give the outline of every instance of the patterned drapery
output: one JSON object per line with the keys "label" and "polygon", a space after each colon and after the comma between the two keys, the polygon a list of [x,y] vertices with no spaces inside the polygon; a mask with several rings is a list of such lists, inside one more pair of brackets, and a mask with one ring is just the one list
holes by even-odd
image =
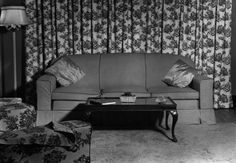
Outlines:
{"label": "patterned drapery", "polygon": [[170,53],[189,57],[196,63],[196,68],[200,70],[209,77],[214,79],[214,108],[229,108],[232,104],[231,96],[230,67],[231,20],[232,0],[26,0],[27,13],[30,17],[34,24],[27,27],[26,34],[26,66],[27,82],[32,81],[34,75],[43,70],[47,65],[51,59],[63,55],[70,55],[104,53],[138,53],[142,52],[147,53]]}

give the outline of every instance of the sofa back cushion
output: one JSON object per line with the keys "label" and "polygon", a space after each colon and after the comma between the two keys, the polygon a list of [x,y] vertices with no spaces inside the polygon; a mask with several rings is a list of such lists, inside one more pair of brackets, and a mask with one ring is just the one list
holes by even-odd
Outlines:
{"label": "sofa back cushion", "polygon": [[189,65],[194,67],[194,63],[189,58],[177,55],[167,54],[146,54],[146,83],[147,89],[153,87],[158,86],[162,86],[164,83],[162,81],[169,70],[174,64],[178,59],[180,59],[185,62]]}
{"label": "sofa back cushion", "polygon": [[145,88],[145,55],[143,54],[102,54],[101,56],[100,71],[100,85],[101,89],[107,90],[116,88],[117,87],[129,88],[130,86],[134,86],[141,87]]}
{"label": "sofa back cushion", "polygon": [[85,76],[80,80],[74,84],[74,87],[83,88],[88,88],[91,90],[99,90],[99,65],[100,55],[89,55],[84,54],[80,55],[75,55],[67,56],[78,65],[85,74]]}

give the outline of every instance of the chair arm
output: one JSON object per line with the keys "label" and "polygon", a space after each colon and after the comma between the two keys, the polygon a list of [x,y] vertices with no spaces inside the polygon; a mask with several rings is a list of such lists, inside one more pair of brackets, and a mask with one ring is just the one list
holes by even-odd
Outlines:
{"label": "chair arm", "polygon": [[52,93],[53,91],[56,87],[56,78],[52,75],[42,75],[37,81],[37,110],[52,110]]}
{"label": "chair arm", "polygon": [[199,92],[200,100],[200,109],[212,109],[213,107],[213,79],[207,77],[202,75],[195,75],[193,79],[192,85],[191,85],[193,89],[197,90]]}

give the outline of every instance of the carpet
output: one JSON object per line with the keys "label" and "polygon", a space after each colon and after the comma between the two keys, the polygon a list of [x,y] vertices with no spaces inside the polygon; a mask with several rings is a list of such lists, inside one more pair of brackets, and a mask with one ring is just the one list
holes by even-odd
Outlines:
{"label": "carpet", "polygon": [[178,141],[177,143],[172,142],[161,134],[153,130],[96,130],[92,133],[91,156],[91,162],[94,163],[236,163],[236,123],[220,123],[222,124],[210,125],[176,125],[176,134]]}

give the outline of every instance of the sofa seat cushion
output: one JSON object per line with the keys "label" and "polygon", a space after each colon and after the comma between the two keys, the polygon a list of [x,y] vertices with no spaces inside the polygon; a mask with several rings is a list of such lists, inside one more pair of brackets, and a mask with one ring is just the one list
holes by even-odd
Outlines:
{"label": "sofa seat cushion", "polygon": [[152,87],[147,90],[151,93],[152,97],[161,96],[159,95],[168,96],[175,100],[176,99],[199,99],[199,92],[189,87],[182,88],[170,86],[162,86],[158,87]]}
{"label": "sofa seat cushion", "polygon": [[72,86],[64,87],[60,87],[56,89],[55,90],[52,94],[52,99],[55,100],[74,100],[83,101],[87,100],[88,97],[95,97],[100,95],[100,92],[101,91],[88,88],[82,87],[81,88],[70,85]]}
{"label": "sofa seat cushion", "polygon": [[105,97],[119,97],[125,92],[131,92],[132,94],[137,96],[138,97],[150,97],[151,95],[144,87],[136,86],[131,86],[129,87],[115,87],[108,89],[103,89],[102,92],[102,96]]}

